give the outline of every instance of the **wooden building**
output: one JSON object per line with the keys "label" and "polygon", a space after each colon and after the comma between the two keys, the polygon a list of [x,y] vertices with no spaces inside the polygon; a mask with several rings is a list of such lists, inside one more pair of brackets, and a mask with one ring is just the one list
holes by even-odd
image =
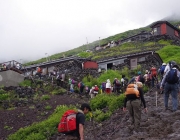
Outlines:
{"label": "wooden building", "polygon": [[135,35],[127,37],[127,38],[120,40],[119,44],[126,43],[127,42],[140,41],[141,41],[152,36],[153,35],[149,32],[143,31]]}
{"label": "wooden building", "polygon": [[177,38],[180,39],[180,29],[179,29],[171,24],[167,21],[158,21],[154,23],[150,26],[152,29],[152,30],[153,35],[169,35]]}
{"label": "wooden building", "polygon": [[147,52],[142,52],[131,54],[126,55],[117,57],[104,60],[98,61],[97,62],[99,66],[100,69],[106,69],[104,70],[113,69],[111,68],[115,67],[119,69],[121,69],[121,67],[126,66],[131,69],[135,69],[140,63],[140,65],[144,65],[146,67],[151,67],[153,65],[157,67],[159,67],[162,63],[163,62],[158,53],[156,53],[153,51],[145,51]]}

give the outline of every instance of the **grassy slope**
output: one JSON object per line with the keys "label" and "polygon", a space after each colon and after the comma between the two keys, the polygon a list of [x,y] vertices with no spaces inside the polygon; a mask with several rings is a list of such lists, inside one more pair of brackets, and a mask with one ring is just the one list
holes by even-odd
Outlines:
{"label": "grassy slope", "polygon": [[[149,31],[151,30],[149,26],[145,27],[137,29],[131,30],[111,36],[107,38],[103,39],[100,41],[100,45],[102,45],[106,44],[111,41],[113,40],[115,41],[131,36],[136,34],[142,31]],[[87,45],[83,45],[68,51],[55,54],[50,56],[50,58],[51,60],[58,59],[61,57],[63,57],[63,55],[67,56],[71,55],[75,55],[83,51],[89,49],[93,49],[96,45],[97,47],[99,42],[98,40],[93,42]],[[41,63],[46,61],[46,58],[41,58],[41,59],[34,61],[29,62],[24,65],[29,65]],[[170,22],[174,25],[180,24],[180,21],[172,21],[174,22]]]}

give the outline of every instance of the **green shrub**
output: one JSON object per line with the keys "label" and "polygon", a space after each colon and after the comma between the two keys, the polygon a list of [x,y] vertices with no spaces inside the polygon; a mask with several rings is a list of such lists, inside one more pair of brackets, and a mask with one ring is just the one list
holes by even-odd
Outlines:
{"label": "green shrub", "polygon": [[26,87],[31,86],[31,81],[29,80],[25,80],[20,83],[18,84],[21,86]]}
{"label": "green shrub", "polygon": [[0,94],[0,101],[5,100],[7,100],[9,98],[9,94],[7,93],[3,94]]}
{"label": "green shrub", "polygon": [[45,107],[46,110],[51,110],[53,108],[49,105],[48,105],[46,106]]}
{"label": "green shrub", "polygon": [[41,100],[49,100],[50,98],[50,96],[48,95],[43,95],[41,98]]}
{"label": "green shrub", "polygon": [[112,113],[110,112],[105,112],[107,113],[102,113],[97,116],[97,118],[95,118],[96,121],[101,122],[106,120],[110,117]]}
{"label": "green shrub", "polygon": [[112,112],[123,106],[124,102],[125,96],[126,95],[122,94],[121,95],[116,97],[116,96],[113,98],[111,100],[108,105],[109,106],[109,110]]}
{"label": "green shrub", "polygon": [[112,95],[100,94],[98,95],[90,101],[91,108],[94,110],[99,109],[107,108],[112,112],[119,108],[123,106],[124,101],[125,97],[124,94],[118,95],[120,96]]}
{"label": "green shrub", "polygon": [[0,90],[0,94],[5,94],[7,92],[5,90],[1,89]]}
{"label": "green shrub", "polygon": [[111,95],[98,94],[97,96],[90,101],[91,108],[94,110],[98,109],[102,109],[108,106],[109,99],[110,101],[111,99]]}
{"label": "green shrub", "polygon": [[58,95],[62,94],[66,92],[66,90],[62,88],[58,89],[54,89],[51,93],[54,95]]}

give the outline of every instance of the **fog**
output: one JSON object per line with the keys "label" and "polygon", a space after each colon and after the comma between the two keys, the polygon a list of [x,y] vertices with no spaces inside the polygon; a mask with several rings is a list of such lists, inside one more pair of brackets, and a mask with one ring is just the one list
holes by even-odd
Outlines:
{"label": "fog", "polygon": [[85,0],[64,0],[66,1],[57,0],[0,0],[0,62],[12,60],[27,62],[33,60],[39,59],[47,56],[44,54],[50,55],[73,49],[86,43],[86,37],[90,43],[101,38],[101,39],[132,29],[143,27],[148,25],[155,21],[166,18],[170,19],[171,17],[180,19],[180,7],[179,9],[180,1],[178,0],[151,0],[147,1],[143,0],[94,0],[89,1]]}

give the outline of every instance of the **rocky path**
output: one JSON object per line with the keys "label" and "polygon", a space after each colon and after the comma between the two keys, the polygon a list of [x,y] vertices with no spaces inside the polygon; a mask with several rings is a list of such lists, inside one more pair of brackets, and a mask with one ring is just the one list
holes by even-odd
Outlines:
{"label": "rocky path", "polygon": [[[180,138],[180,110],[173,112],[170,110],[165,110],[164,107],[164,102],[163,94],[157,94],[157,103],[156,100],[156,92],[150,92],[152,93],[147,93],[145,94],[145,98],[148,109],[148,113],[144,113],[142,110],[142,119],[140,131],[138,134],[133,134],[132,130],[130,128],[129,116],[128,112],[123,112],[122,109],[117,110],[111,117],[110,119],[106,121],[101,124],[96,124],[95,133],[93,133],[93,129],[88,126],[86,126],[90,128],[86,132],[86,140],[95,140],[94,135],[95,134],[97,140],[179,140]],[[171,103],[172,105],[171,98],[170,98],[169,103],[169,107],[171,110]]]}

